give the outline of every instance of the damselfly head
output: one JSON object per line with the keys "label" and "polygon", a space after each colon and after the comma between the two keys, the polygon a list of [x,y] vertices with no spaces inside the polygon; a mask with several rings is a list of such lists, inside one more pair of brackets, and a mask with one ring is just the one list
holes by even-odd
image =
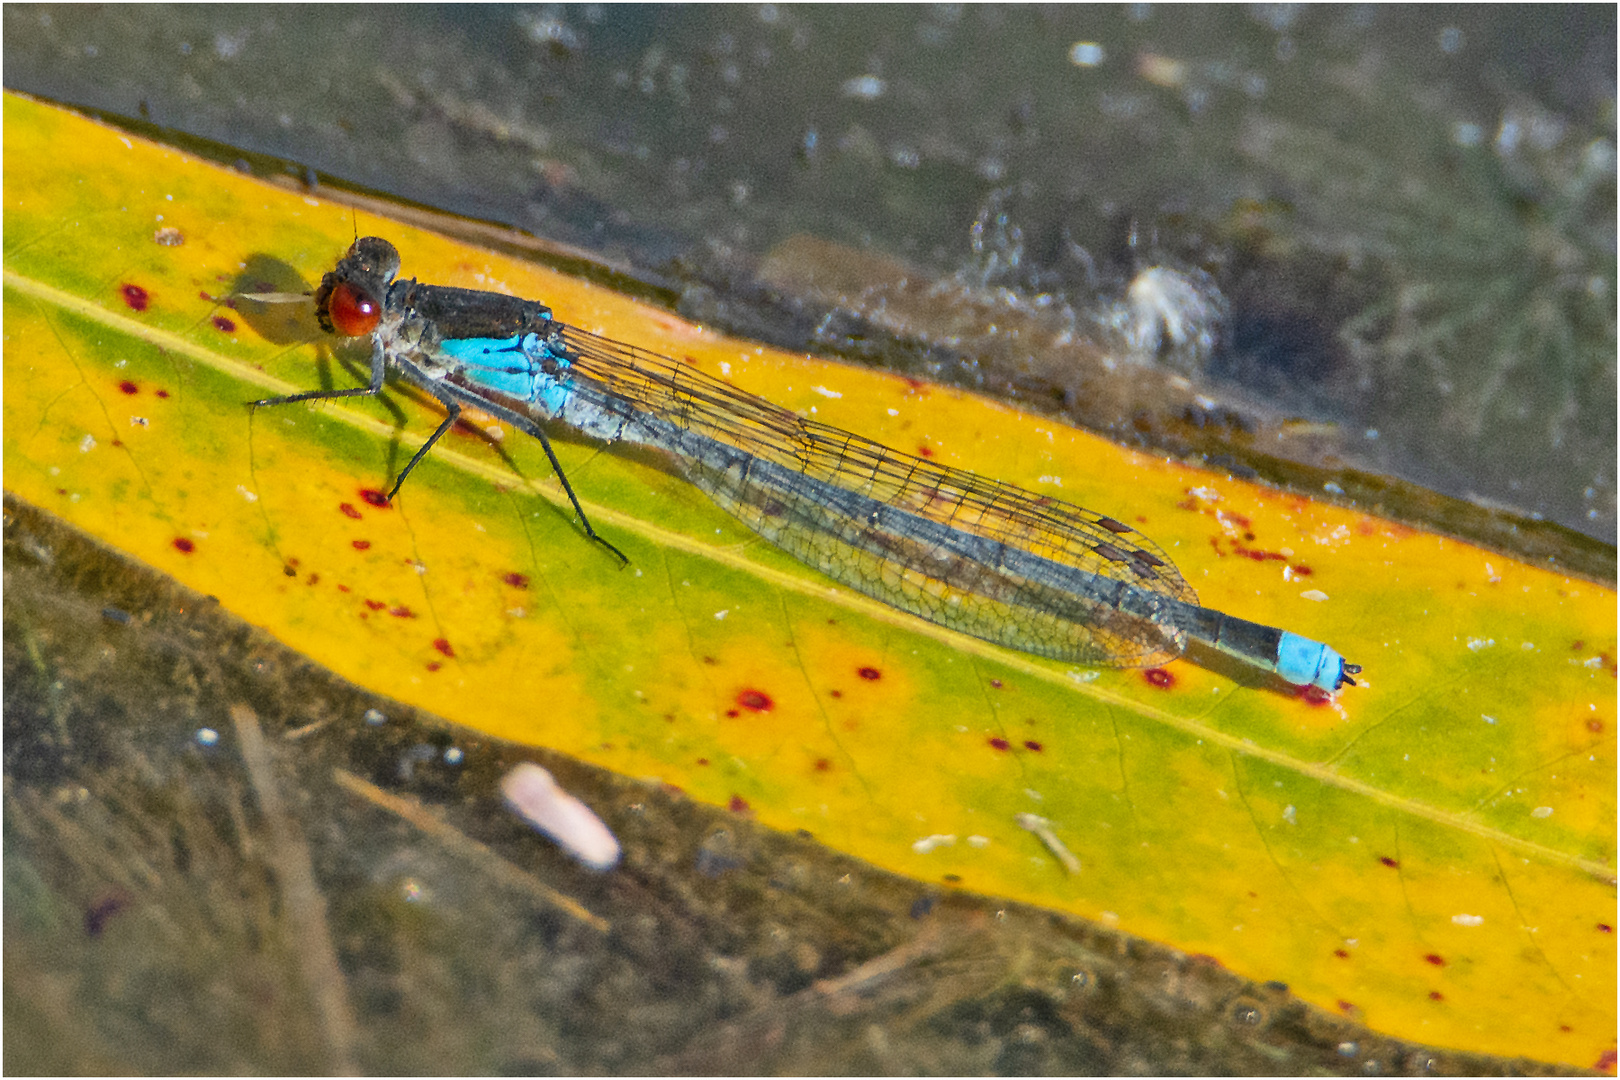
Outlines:
{"label": "damselfly head", "polygon": [[401,265],[397,249],[387,241],[374,236],[357,239],[334,270],[325,275],[314,296],[317,318],[324,331],[348,337],[364,337],[375,331],[382,318],[384,295]]}

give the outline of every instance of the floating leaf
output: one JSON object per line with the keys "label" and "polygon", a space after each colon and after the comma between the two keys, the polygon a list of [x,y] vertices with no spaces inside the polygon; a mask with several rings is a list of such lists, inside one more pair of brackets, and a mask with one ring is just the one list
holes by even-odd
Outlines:
{"label": "floating leaf", "polygon": [[[960,393],[733,342],[558,274],[474,249],[232,173],[33,102],[6,97],[5,487],[170,574],[357,683],[498,736],[549,746],[819,839],[898,873],[1056,908],[1202,953],[1392,1034],[1457,1047],[1594,1065],[1614,1046],[1615,596],[1610,589],[1357,513],[1171,464]],[[429,455],[392,506],[379,494],[441,417],[418,393],[248,411],[255,397],[365,383],[366,351],[321,340],[305,306],[241,299],[240,295],[309,290],[358,229],[388,235],[419,279],[545,299],[564,320],[675,356],[796,410],[947,464],[966,467],[1118,516],[1163,544],[1208,605],[1323,640],[1366,669],[1363,686],[1322,702],[1199,652],[1156,671],[1093,671],[1010,652],[947,632],[834,586],[753,536],[650,455],[555,435],[560,458],[598,529],[631,558],[628,570],[583,538],[536,445],[487,419],[461,426]],[[1046,839],[1019,824],[1028,813],[1045,819]]]}

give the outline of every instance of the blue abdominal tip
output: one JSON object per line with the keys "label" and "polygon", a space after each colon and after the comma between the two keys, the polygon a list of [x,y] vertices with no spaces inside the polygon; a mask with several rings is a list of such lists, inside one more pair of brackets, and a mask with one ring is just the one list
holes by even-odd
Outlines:
{"label": "blue abdominal tip", "polygon": [[1358,665],[1347,665],[1341,656],[1324,644],[1284,631],[1278,643],[1276,671],[1280,677],[1293,684],[1315,686],[1331,693],[1335,692],[1345,683],[1356,685],[1350,676],[1362,670]]}

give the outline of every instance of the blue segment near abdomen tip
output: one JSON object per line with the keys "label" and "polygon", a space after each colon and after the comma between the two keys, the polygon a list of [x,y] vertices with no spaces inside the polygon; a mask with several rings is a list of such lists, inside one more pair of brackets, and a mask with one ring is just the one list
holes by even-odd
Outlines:
{"label": "blue segment near abdomen tip", "polygon": [[1343,679],[1343,659],[1335,651],[1323,644],[1283,630],[1277,648],[1276,671],[1280,677],[1295,685],[1314,685],[1331,693],[1337,691]]}

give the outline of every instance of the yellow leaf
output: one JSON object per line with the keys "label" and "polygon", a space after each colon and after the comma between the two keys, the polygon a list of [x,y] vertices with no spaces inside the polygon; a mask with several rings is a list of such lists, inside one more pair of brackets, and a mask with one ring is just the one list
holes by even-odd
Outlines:
{"label": "yellow leaf", "polygon": [[[486,419],[445,438],[389,506],[378,496],[441,416],[419,393],[248,411],[251,398],[365,383],[366,350],[320,340],[306,305],[225,301],[235,293],[308,290],[345,249],[356,227],[347,209],[244,177],[11,95],[5,103],[5,487],[172,575],[356,683],[498,736],[554,747],[630,775],[651,777],[913,877],[1045,905],[1202,953],[1392,1034],[1442,1045],[1591,1065],[1614,1045],[1615,613],[1614,591],[1368,516],[1127,452],[1091,436],[959,393],[735,342],[557,274],[384,220],[357,223],[400,247],[407,276],[543,299],[566,321],[681,358],[783,405],[897,447],[1110,513],[1159,541],[1210,606],[1325,641],[1365,669],[1364,685],[1323,703],[1211,655],[1195,654],[1158,671],[1091,671],[967,640],[839,588],[759,540],[649,456],[555,435],[560,457],[597,528],[632,560],[627,570],[583,538],[536,445]],[[1043,817],[1046,840],[1019,823]]]}

